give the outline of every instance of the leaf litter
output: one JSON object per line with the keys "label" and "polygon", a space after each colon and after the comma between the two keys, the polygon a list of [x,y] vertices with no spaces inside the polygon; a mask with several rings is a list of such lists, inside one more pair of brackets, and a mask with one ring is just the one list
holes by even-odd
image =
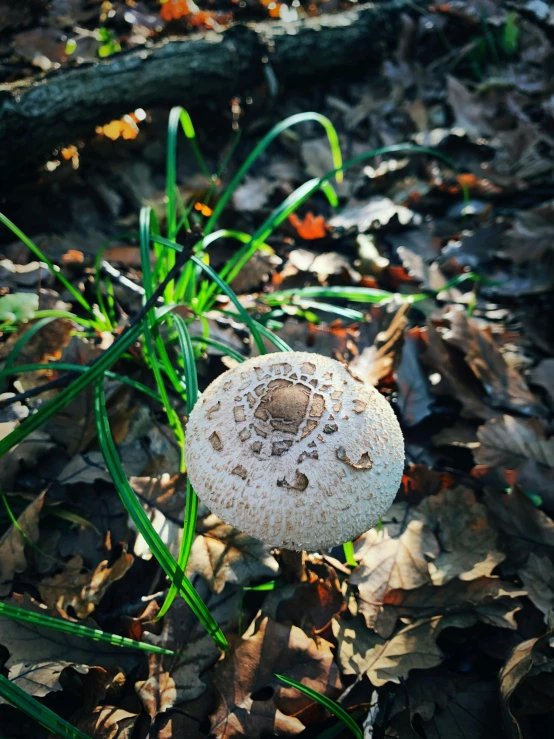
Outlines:
{"label": "leaf litter", "polygon": [[[283,583],[278,553],[220,521],[201,505],[187,574],[231,643],[223,655],[180,598],[160,621],[156,620],[168,585],[120,503],[97,444],[89,392],[1,459],[0,482],[15,520],[0,512],[0,596],[6,603],[172,649],[177,656],[143,655],[0,617],[0,659],[4,675],[93,737],[219,737],[318,736],[328,729],[348,735],[319,703],[275,678],[282,673],[339,702],[373,738],[465,739],[547,736],[554,717],[554,535],[552,286],[554,282],[552,96],[547,74],[552,27],[547,3],[505,4],[462,1],[407,10],[397,46],[378,70],[334,74],[327,84],[279,95],[277,109],[267,90],[252,90],[252,103],[238,100],[222,116],[229,128],[198,125],[199,138],[216,170],[232,141],[231,118],[243,128],[242,139],[216,186],[215,202],[263,131],[282,118],[311,108],[331,117],[349,157],[389,144],[418,143],[448,156],[459,170],[432,156],[405,154],[374,158],[345,173],[336,210],[316,194],[290,216],[232,282],[243,303],[296,350],[317,351],[339,359],[378,388],[395,409],[406,435],[407,464],[396,502],[378,526],[354,541],[355,568],[338,549],[308,555],[305,582]],[[103,256],[123,279],[112,282],[114,327],[139,309],[141,276],[135,241],[119,235],[138,229],[136,206],[145,199],[161,213],[165,112],[148,111],[100,126],[96,135],[56,152],[34,187],[42,198],[37,210],[21,218],[21,189],[6,195],[7,210],[29,229],[66,276],[94,302],[93,260],[103,240],[113,238]],[[186,2],[72,2],[24,3],[17,17],[0,3],[6,34],[0,53],[2,83],[85,63],[172,35],[224,28],[234,19],[282,16],[281,4],[220,2],[205,7]],[[187,483],[170,430],[154,401],[112,379],[106,385],[110,423],[131,486],[162,539],[178,552]],[[277,140],[235,192],[225,217],[225,227],[252,232],[302,181],[332,169],[326,142],[309,122],[296,134]],[[113,336],[60,316],[25,342],[11,375],[1,376],[0,437],[5,436],[57,389],[33,397],[34,390],[59,378],[57,369],[17,372],[17,366],[65,362],[82,366],[103,352]],[[72,301],[46,268],[4,234],[0,248],[0,372],[40,310],[68,310]],[[202,389],[232,361],[222,355],[221,344],[246,357],[255,353],[239,315],[221,298],[215,310],[191,324],[194,341],[202,339],[205,321],[219,345],[200,345],[197,366]],[[189,155],[180,151],[181,195],[198,203],[192,222],[201,230],[208,209],[210,182],[196,177]],[[356,287],[395,293],[381,303],[363,304],[343,297],[308,298],[298,292],[305,287],[343,291]],[[47,736],[4,702],[0,718],[6,737]],[[133,346],[116,371],[148,384],[140,348]],[[236,248],[228,242],[210,255],[219,270]],[[300,18],[323,12],[318,2],[295,9]],[[171,403],[184,424],[187,410],[175,394]],[[298,291],[292,299],[271,301],[274,291]]]}

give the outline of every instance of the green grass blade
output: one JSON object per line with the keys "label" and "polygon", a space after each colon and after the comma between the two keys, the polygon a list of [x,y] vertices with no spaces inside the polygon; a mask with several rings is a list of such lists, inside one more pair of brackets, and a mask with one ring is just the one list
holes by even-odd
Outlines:
{"label": "green grass blade", "polygon": [[395,297],[411,302],[417,302],[427,298],[427,294],[404,295],[373,288],[359,287],[334,286],[326,287],[313,286],[304,288],[278,291],[264,297],[264,301],[270,304],[278,304],[295,299],[301,300],[305,298],[320,298],[343,299],[352,302],[378,304]]}
{"label": "green grass blade", "polygon": [[56,319],[55,317],[46,317],[40,319],[34,324],[16,341],[3,367],[0,371],[0,392],[4,385],[4,378],[10,374],[11,370],[27,343],[40,331],[46,326]]}
{"label": "green grass blade", "polygon": [[136,322],[126,333],[122,335],[79,377],[70,385],[62,390],[58,395],[47,403],[38,411],[27,418],[9,434],[0,441],[0,458],[16,445],[22,442],[27,436],[40,427],[53,416],[68,405],[77,395],[89,386],[118,360],[128,347],[136,341],[143,329],[141,322]]}
{"label": "green grass blade", "polygon": [[39,260],[45,263],[50,271],[64,286],[81,306],[86,310],[93,313],[93,309],[87,301],[65,277],[60,271],[58,267],[51,262],[48,258],[36,244],[8,218],[4,214],[0,213],[0,222],[10,229],[14,235],[18,237],[33,253]]}
{"label": "green grass blade", "polygon": [[99,379],[95,382],[94,409],[99,443],[108,469],[120,498],[138,530],[144,538],[152,553],[172,583],[176,583],[180,593],[217,645],[222,649],[228,649],[228,644],[222,631],[196,591],[191,584],[152,525],[130,485],[123,469],[112,437],[106,410],[103,380]]}
{"label": "green grass blade", "polygon": [[[189,417],[198,397],[198,384],[193,346],[185,322],[178,314],[172,316],[177,332],[181,353],[184,363],[184,371],[187,390],[187,417]],[[194,539],[198,505],[198,499],[187,476],[184,522],[180,550],[177,561],[178,566],[184,573],[189,557]],[[172,583],[167,596],[155,620],[162,618],[172,604],[178,592],[176,585]]]}
{"label": "green grass blade", "polygon": [[275,673],[275,676],[284,683],[295,688],[318,703],[323,706],[345,724],[357,739],[363,739],[363,732],[362,730],[343,707],[335,701],[309,687],[302,684],[291,678]]}
{"label": "green grass blade", "polygon": [[175,656],[175,652],[150,644],[89,627],[27,610],[0,602],[0,615],[18,621],[39,627],[43,627],[78,637],[104,642],[113,646],[130,648],[148,652]]}
{"label": "green grass blade", "polygon": [[[55,371],[67,371],[83,373],[91,369],[85,365],[78,365],[70,363],[58,362],[53,363],[21,365],[10,368],[4,367],[0,373],[0,376],[17,374],[36,371],[54,370]],[[143,384],[129,377],[107,370],[104,375],[108,378],[121,383],[127,385],[161,403],[161,398],[155,391]]]}
{"label": "green grass blade", "polygon": [[236,308],[242,319],[249,328],[260,354],[265,354],[266,350],[260,334],[259,328],[254,320],[247,311],[241,304],[236,295],[227,284],[210,266],[206,264],[194,254],[191,258],[216,284],[220,289],[231,301]]}
{"label": "green grass blade", "polygon": [[204,231],[206,235],[212,232],[221,214],[241,181],[255,162],[276,137],[292,126],[309,121],[314,121],[321,124],[325,130],[329,141],[334,165],[338,181],[342,180],[342,158],[338,136],[336,131],[330,120],[321,114],[308,112],[291,116],[274,126],[262,139],[253,150],[226,188],[215,208],[206,225]]}
{"label": "green grass blade", "polygon": [[349,566],[353,567],[357,567],[358,564],[355,558],[354,553],[354,546],[352,541],[348,541],[343,544],[343,549],[346,561]]}
{"label": "green grass blade", "polygon": [[277,227],[281,223],[304,202],[312,195],[323,187],[331,178],[348,169],[376,156],[399,153],[420,154],[434,156],[447,164],[455,171],[459,171],[456,165],[451,159],[440,152],[430,148],[409,144],[398,144],[374,149],[359,155],[345,162],[339,167],[327,173],[323,177],[310,180],[299,187],[292,193],[277,207],[257,230],[252,237],[250,244],[245,245],[228,263],[221,274],[229,283],[233,279],[258,249],[261,241],[265,241]]}
{"label": "green grass blade", "polygon": [[91,737],[70,724],[27,693],[16,684],[12,682],[0,673],[0,695],[6,702],[27,715],[52,733],[64,739],[91,739]]}
{"label": "green grass blade", "polygon": [[223,342],[214,339],[210,337],[191,336],[191,340],[193,343],[204,344],[212,346],[220,351],[225,355],[234,359],[241,364],[246,358],[237,351]]}
{"label": "green grass blade", "polygon": [[180,106],[176,106],[171,110],[169,118],[166,155],[166,185],[167,207],[167,228],[169,238],[175,238],[177,230],[176,189],[177,191],[176,176],[177,140],[179,128],[181,128],[190,145],[202,172],[211,180],[212,175],[199,148],[193,123],[187,111]]}

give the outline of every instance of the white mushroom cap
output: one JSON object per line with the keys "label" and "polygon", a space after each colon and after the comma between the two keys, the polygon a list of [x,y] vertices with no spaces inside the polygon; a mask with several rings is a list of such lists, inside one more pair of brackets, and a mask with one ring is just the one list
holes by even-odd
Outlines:
{"label": "white mushroom cap", "polygon": [[359,535],[375,525],[392,503],[400,484],[404,462],[403,436],[393,411],[377,390],[357,377],[344,365],[327,357],[307,352],[286,352],[254,357],[222,374],[206,389],[193,410],[187,425],[186,448],[187,471],[193,487],[201,500],[223,521],[271,545],[296,550],[316,550],[340,544]]}

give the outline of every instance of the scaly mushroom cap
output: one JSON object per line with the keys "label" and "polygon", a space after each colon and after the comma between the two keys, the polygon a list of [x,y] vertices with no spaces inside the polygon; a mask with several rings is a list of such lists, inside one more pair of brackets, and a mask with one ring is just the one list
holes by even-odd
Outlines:
{"label": "scaly mushroom cap", "polygon": [[372,527],[390,507],[400,484],[404,461],[403,437],[394,413],[378,391],[351,373],[347,367],[328,357],[304,352],[286,352],[252,358],[222,374],[206,389],[193,410],[187,425],[186,448],[187,470],[192,484],[200,499],[223,521],[271,545],[296,550],[328,548],[353,538]]}

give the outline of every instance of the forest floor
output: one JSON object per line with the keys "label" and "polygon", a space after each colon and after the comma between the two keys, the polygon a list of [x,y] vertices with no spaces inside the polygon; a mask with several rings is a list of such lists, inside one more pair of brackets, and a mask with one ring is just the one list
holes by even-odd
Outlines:
{"label": "forest floor", "polygon": [[[211,179],[202,171],[185,137],[179,139],[176,163],[179,200],[189,207],[189,225],[198,238],[240,166],[272,126],[292,115],[315,111],[333,121],[345,161],[386,146],[407,146],[359,161],[336,183],[337,207],[317,190],[277,226],[230,284],[242,311],[224,293],[197,319],[194,298],[179,310],[196,340],[207,325],[216,345],[195,344],[199,390],[237,361],[258,352],[242,318],[245,311],[296,350],[317,352],[338,359],[379,390],[395,410],[406,439],[406,467],[396,502],[377,527],[358,538],[349,557],[341,547],[308,555],[308,581],[285,584],[280,577],[279,553],[219,521],[201,504],[186,574],[226,636],[230,649],[221,651],[180,596],[160,621],[155,618],[167,595],[168,580],[129,516],[103,454],[91,385],[0,459],[0,664],[2,675],[91,738],[349,737],[351,731],[315,699],[279,681],[276,673],[303,683],[340,704],[372,739],[532,739],[548,735],[554,712],[554,16],[547,2],[453,1],[427,10],[409,2],[396,46],[382,63],[279,89],[267,83],[222,107],[215,103],[189,110]],[[63,143],[35,173],[0,195],[0,208],[61,271],[55,273],[6,227],[0,232],[0,442],[64,392],[57,383],[69,364],[85,366],[107,352],[141,309],[145,279],[138,238],[140,209],[149,205],[166,234],[168,195],[166,188],[167,109],[143,110],[138,106],[119,121],[106,121],[87,137]],[[299,17],[344,10],[349,3],[210,3],[70,0],[0,2],[0,84],[100,58],[167,36],[225,27],[234,20]],[[127,479],[154,530],[177,558],[187,489],[178,441],[156,392],[150,356],[139,339],[116,362],[106,383],[107,417]],[[318,120],[307,119],[281,132],[254,162],[220,217],[218,227],[251,235],[296,188],[335,169],[326,135]],[[179,654],[148,653],[67,635],[9,617],[5,605],[126,636]],[[5,739],[51,736],[9,702],[0,683],[0,735]],[[209,247],[209,264],[219,273],[238,252],[235,242],[221,239]],[[92,322],[59,275],[90,304],[102,302],[104,313]],[[187,404],[167,383],[174,416],[186,422]],[[189,243],[184,229],[174,241]]]}

